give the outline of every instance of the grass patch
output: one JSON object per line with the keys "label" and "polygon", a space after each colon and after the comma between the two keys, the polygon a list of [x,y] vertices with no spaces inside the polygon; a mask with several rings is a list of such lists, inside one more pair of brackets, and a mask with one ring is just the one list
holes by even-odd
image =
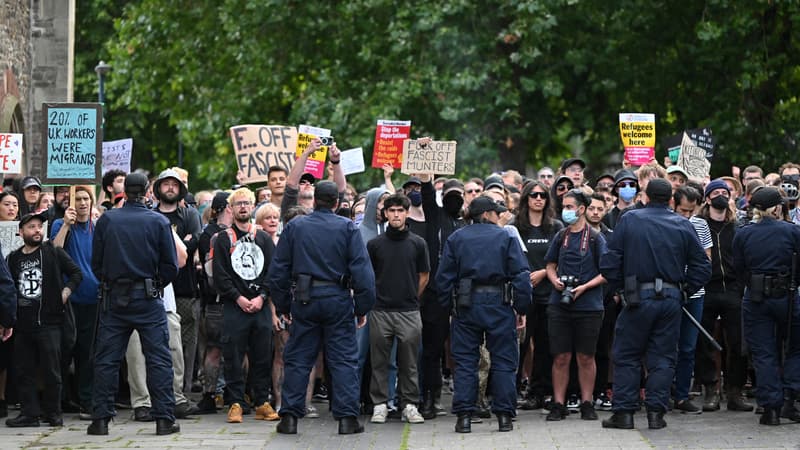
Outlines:
{"label": "grass patch", "polygon": [[409,423],[405,423],[403,431],[402,436],[400,447],[400,450],[407,450],[408,448],[408,441],[410,433],[411,427]]}

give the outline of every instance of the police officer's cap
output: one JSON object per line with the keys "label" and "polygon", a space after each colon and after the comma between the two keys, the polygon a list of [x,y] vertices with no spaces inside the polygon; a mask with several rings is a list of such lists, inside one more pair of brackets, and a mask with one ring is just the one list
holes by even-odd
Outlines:
{"label": "police officer's cap", "polygon": [[160,173],[157,179],[154,183],[153,188],[153,193],[156,198],[160,200],[160,185],[165,179],[172,178],[178,182],[179,188],[179,193],[178,200],[184,199],[188,191],[185,185],[176,171],[172,169],[166,169]]}
{"label": "police officer's cap", "polygon": [[484,196],[479,196],[470,202],[469,207],[468,207],[470,216],[475,217],[489,211],[493,211],[500,213],[507,211],[507,208],[503,206],[498,204],[492,199],[488,197]]}
{"label": "police officer's cap", "polygon": [[666,179],[660,178],[656,178],[649,181],[646,190],[646,194],[651,202],[663,204],[669,203],[669,201],[672,196],[672,186]]}
{"label": "police officer's cap", "polygon": [[752,196],[749,202],[750,205],[762,211],[772,207],[783,203],[783,198],[777,188],[773,187],[764,187],[757,190]]}
{"label": "police officer's cap", "polygon": [[142,173],[133,172],[128,174],[125,179],[124,186],[126,193],[143,193],[147,190],[148,180],[147,176]]}
{"label": "police officer's cap", "polygon": [[335,183],[327,180],[325,180],[317,183],[314,190],[314,200],[321,201],[327,204],[333,204],[338,200],[339,196],[338,188]]}

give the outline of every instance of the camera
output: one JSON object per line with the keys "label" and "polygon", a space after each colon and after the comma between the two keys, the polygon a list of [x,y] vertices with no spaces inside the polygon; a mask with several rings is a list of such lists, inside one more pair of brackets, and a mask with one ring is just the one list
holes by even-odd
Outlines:
{"label": "camera", "polygon": [[332,146],[334,143],[334,138],[331,136],[326,136],[324,137],[319,137],[322,146]]}
{"label": "camera", "polygon": [[559,280],[564,286],[560,300],[560,304],[567,306],[571,305],[574,300],[574,295],[572,289],[578,286],[579,282],[578,277],[571,275],[559,275]]}

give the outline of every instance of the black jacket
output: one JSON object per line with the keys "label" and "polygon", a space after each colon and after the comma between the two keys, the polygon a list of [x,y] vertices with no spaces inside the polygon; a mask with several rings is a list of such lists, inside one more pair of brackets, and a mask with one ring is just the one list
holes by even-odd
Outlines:
{"label": "black jacket", "polygon": [[[48,241],[41,244],[42,288],[42,299],[38,316],[40,324],[55,325],[61,325],[64,319],[65,308],[62,299],[61,292],[65,286],[74,292],[82,280],[83,276],[79,267],[62,248],[54,246]],[[9,254],[8,259],[8,264],[12,278],[19,291],[19,260],[22,256],[22,247]],[[68,279],[65,284],[63,275],[67,275]]]}
{"label": "black jacket", "polygon": [[705,287],[707,293],[736,292],[742,292],[744,286],[742,281],[738,279],[734,271],[733,256],[733,242],[736,232],[737,227],[735,222],[718,222],[706,217],[710,230],[713,243],[713,248],[711,249],[712,263],[712,273],[711,278]]}
{"label": "black jacket", "polygon": [[[241,296],[251,299],[259,295],[263,296],[265,304],[267,300],[267,272],[275,247],[273,241],[264,231],[256,230],[255,244],[261,249],[264,258],[262,270],[254,280],[244,280],[234,272],[231,262],[231,241],[227,232],[219,232],[214,240],[213,275],[214,286],[223,302],[235,302]],[[231,229],[235,232],[239,231],[234,225]]]}

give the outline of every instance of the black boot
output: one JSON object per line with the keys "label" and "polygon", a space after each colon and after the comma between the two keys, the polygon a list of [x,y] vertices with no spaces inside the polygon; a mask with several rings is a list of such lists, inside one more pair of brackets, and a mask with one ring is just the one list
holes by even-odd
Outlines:
{"label": "black boot", "polygon": [[276,428],[276,432],[283,434],[297,434],[297,417],[287,414],[282,416],[280,421]]}
{"label": "black boot", "polygon": [[180,432],[180,425],[173,420],[161,418],[157,418],[156,421],[156,435],[167,435],[176,433]]}
{"label": "black boot", "polygon": [[611,417],[602,421],[602,427],[605,428],[628,429],[634,429],[634,423],[633,412],[623,411],[618,411],[613,413]]}
{"label": "black boot", "polygon": [[784,393],[784,403],[781,412],[780,417],[786,418],[791,420],[795,422],[800,422],[800,411],[794,406],[795,400],[795,396],[793,391],[787,390]]}
{"label": "black boot", "polygon": [[217,414],[215,398],[213,393],[205,393],[201,401],[197,405],[198,409],[197,414]]}
{"label": "black boot", "polygon": [[748,412],[754,410],[753,405],[749,404],[745,402],[740,387],[729,387],[726,392],[727,398],[727,410],[732,411],[741,411]]}
{"label": "black boot", "polygon": [[110,418],[105,418],[103,419],[94,419],[87,429],[87,435],[109,435],[108,426]]}
{"label": "black boot", "polygon": [[433,397],[429,391],[426,391],[423,396],[423,403],[420,412],[425,420],[431,420],[436,418],[436,412],[434,406],[434,401]]}
{"label": "black boot", "polygon": [[764,407],[764,410],[758,422],[762,425],[766,425],[775,426],[780,425],[780,408]]}
{"label": "black boot", "polygon": [[457,419],[455,427],[455,432],[460,433],[471,433],[471,413],[459,413]]}
{"label": "black boot", "polygon": [[431,392],[433,399],[433,406],[436,416],[446,415],[447,411],[442,407],[441,402],[441,393],[442,387],[440,386]]}
{"label": "black boot", "polygon": [[508,432],[513,430],[513,423],[511,415],[507,413],[497,413],[498,427],[499,432]]}
{"label": "black boot", "polygon": [[26,416],[22,414],[16,416],[18,417],[7,419],[5,424],[9,427],[39,427],[40,425],[38,417],[32,416]]}
{"label": "black boot", "polygon": [[344,417],[339,419],[339,428],[338,433],[343,435],[352,434],[356,434],[364,432],[364,427],[358,421],[357,417],[350,416],[348,417]]}
{"label": "black boot", "polygon": [[664,411],[647,411],[648,427],[650,429],[661,429],[666,427],[668,425],[664,419]]}

